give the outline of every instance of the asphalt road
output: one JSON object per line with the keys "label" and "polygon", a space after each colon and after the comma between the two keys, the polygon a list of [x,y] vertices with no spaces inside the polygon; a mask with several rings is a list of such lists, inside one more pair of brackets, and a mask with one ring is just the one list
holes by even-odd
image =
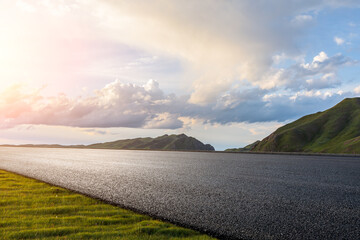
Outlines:
{"label": "asphalt road", "polygon": [[307,156],[186,152],[132,151],[120,150],[51,149],[41,148],[14,148],[0,147],[0,168],[61,186],[163,219],[185,226],[191,227],[224,239],[360,239],[360,157]]}

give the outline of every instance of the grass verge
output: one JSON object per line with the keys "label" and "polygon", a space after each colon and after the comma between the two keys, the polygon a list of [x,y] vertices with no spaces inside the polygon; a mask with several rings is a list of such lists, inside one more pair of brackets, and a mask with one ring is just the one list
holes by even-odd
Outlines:
{"label": "grass verge", "polygon": [[208,236],[192,230],[180,227],[164,222],[114,206],[99,201],[64,189],[8,172],[0,170],[0,239],[127,239],[131,240],[144,239],[185,239],[198,240],[213,239]]}

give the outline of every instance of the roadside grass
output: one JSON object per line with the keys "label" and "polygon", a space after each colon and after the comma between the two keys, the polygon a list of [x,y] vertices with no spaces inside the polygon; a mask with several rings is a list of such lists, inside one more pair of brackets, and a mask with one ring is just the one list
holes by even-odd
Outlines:
{"label": "roadside grass", "polygon": [[192,230],[176,226],[172,224],[152,219],[151,217],[135,213],[70,191],[18,175],[0,170],[0,239],[126,239],[130,240],[145,239],[170,239],[177,240],[179,239],[198,240],[214,239],[208,236]]}

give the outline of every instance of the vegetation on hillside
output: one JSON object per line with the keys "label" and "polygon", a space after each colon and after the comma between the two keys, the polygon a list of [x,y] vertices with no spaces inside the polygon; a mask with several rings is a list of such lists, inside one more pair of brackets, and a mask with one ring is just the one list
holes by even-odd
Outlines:
{"label": "vegetation on hillside", "polygon": [[226,149],[225,152],[247,152],[252,150],[260,141],[256,141],[256,142],[250,144],[242,148],[234,148]]}
{"label": "vegetation on hillside", "polygon": [[94,144],[86,146],[88,148],[95,148],[118,149],[140,149],[163,150],[197,150],[212,151],[215,149],[209,144],[204,144],[198,140],[192,137],[189,137],[184,134],[180,134],[178,135],[165,135],[154,138],[146,137],[148,138],[139,138],[133,139],[121,140],[110,142]]}
{"label": "vegetation on hillside", "polygon": [[[149,137],[143,138],[128,139],[102,143],[98,143],[89,145],[73,145],[67,146],[56,144],[39,144],[33,145],[35,144],[15,145],[21,147],[36,147],[59,148],[80,148],[103,149],[113,149],[148,150],[178,150],[201,151],[213,151],[215,150],[213,146],[209,144],[204,144],[200,141],[192,137],[190,137],[184,134],[174,135],[176,134],[170,135],[165,134],[165,135],[154,138]],[[13,145],[1,145],[4,146],[15,146]]]}
{"label": "vegetation on hillside", "polygon": [[142,215],[110,205],[104,203],[100,201],[34,180],[4,171],[0,170],[0,239],[95,239],[127,239],[131,240],[144,239],[159,239],[163,240],[168,239],[192,239],[203,240],[211,238],[198,232],[191,230],[175,226],[171,224],[155,220],[147,216]]}
{"label": "vegetation on hillside", "polygon": [[350,98],[344,100],[335,106],[325,111],[305,116],[278,129],[253,147],[251,151],[293,152],[308,152],[331,153],[345,153],[360,154],[360,98]]}

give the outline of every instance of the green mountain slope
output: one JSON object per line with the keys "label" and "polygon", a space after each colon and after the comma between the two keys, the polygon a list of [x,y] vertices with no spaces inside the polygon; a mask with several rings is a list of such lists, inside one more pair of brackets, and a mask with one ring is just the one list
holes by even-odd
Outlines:
{"label": "green mountain slope", "polygon": [[[190,137],[184,134],[180,134],[178,135],[165,135],[154,138],[146,137],[148,138],[140,138],[121,140],[111,142],[99,143],[88,145],[73,145],[67,146],[55,144],[50,145],[44,144],[40,144],[36,145],[32,144],[20,145],[15,146],[21,147],[36,147],[59,148],[80,148],[103,149],[137,149],[160,150],[175,150],[214,151],[214,147],[209,144],[204,144],[198,140],[192,137]],[[4,146],[13,146],[15,145],[1,145]]]}
{"label": "green mountain slope", "polygon": [[310,152],[333,153],[360,153],[360,98],[350,98],[344,100],[335,106],[325,111],[305,116],[297,120],[278,129],[253,147],[252,151],[292,152]]}
{"label": "green mountain slope", "polygon": [[234,148],[226,149],[225,152],[247,152],[252,150],[260,141],[256,141],[256,142],[250,144],[242,148]]}
{"label": "green mountain slope", "polygon": [[139,138],[133,139],[121,140],[110,142],[94,144],[86,146],[86,148],[95,148],[118,149],[141,149],[164,150],[200,150],[213,151],[214,147],[208,144],[204,144],[198,140],[192,137],[189,137],[184,134],[178,135],[165,135],[154,138],[146,137],[148,138]]}

